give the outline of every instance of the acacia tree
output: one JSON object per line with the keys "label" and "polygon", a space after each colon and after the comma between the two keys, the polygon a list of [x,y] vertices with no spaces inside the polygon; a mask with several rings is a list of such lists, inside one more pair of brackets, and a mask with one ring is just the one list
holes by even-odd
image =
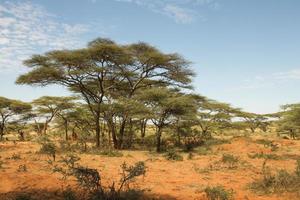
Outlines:
{"label": "acacia tree", "polygon": [[153,124],[155,125],[156,129],[155,136],[156,134],[156,151],[159,152],[161,151],[161,139],[164,128],[165,128],[173,123],[175,123],[178,116],[183,116],[192,114],[190,112],[196,113],[197,109],[195,105],[194,100],[191,96],[183,94],[175,90],[159,87],[161,88],[153,88],[149,89],[143,93],[139,97],[145,104],[151,114],[150,118]]}
{"label": "acacia tree", "polygon": [[202,133],[202,136],[205,137],[209,138],[211,137],[211,133],[231,127],[232,121],[232,120],[235,116],[235,113],[239,110],[235,108],[232,108],[229,104],[223,103],[208,99],[202,99],[199,103],[198,116],[198,124],[201,129]]}
{"label": "acacia tree", "polygon": [[280,114],[280,119],[278,122],[278,124],[281,132],[282,131],[288,133],[294,139],[296,139],[298,134],[300,133],[300,104],[290,104],[282,106],[283,111]]}
{"label": "acacia tree", "polygon": [[[67,120],[65,114],[69,110],[74,107],[75,104],[73,103],[74,99],[74,97],[60,97],[48,96],[44,96],[34,100],[32,103],[34,106],[35,115],[39,117],[43,118],[43,134],[46,134],[48,127],[49,123],[53,120],[55,116],[57,116],[61,117],[64,121],[65,123]],[[65,126],[69,125],[66,122]],[[68,132],[67,128],[66,126],[66,132],[67,130]],[[66,133],[66,138],[67,136],[67,132]]]}
{"label": "acacia tree", "polygon": [[250,129],[252,133],[254,133],[256,129],[260,128],[261,130],[266,131],[267,127],[269,124],[269,117],[270,119],[271,115],[265,115],[253,113],[245,112],[242,111],[238,112],[236,116],[243,119],[245,124]]}
{"label": "acacia tree", "polygon": [[0,97],[0,140],[3,140],[3,138],[5,131],[7,123],[11,121],[15,121],[21,118],[24,114],[29,112],[31,109],[31,105],[27,103],[21,101],[9,99],[8,98]]}
{"label": "acacia tree", "polygon": [[[117,94],[130,99],[136,91],[155,84],[170,84],[180,86],[185,86],[191,81],[190,78],[193,74],[188,68],[188,63],[183,58],[176,54],[165,54],[146,44],[142,43],[127,45],[119,45],[108,39],[97,39],[89,43],[86,49],[70,50],[52,51],[42,55],[34,55],[31,59],[24,61],[25,65],[31,68],[31,71],[19,77],[16,82],[19,84],[24,84],[45,86],[52,84],[56,84],[65,86],[70,90],[76,93],[80,93],[87,104],[94,118],[94,122],[96,135],[96,145],[100,147],[100,122],[103,117],[103,104],[108,101],[114,103],[111,99]],[[121,139],[123,137],[126,123],[129,119],[128,113],[124,112],[118,118],[122,118],[119,133]],[[119,143],[118,147],[122,146]]]}

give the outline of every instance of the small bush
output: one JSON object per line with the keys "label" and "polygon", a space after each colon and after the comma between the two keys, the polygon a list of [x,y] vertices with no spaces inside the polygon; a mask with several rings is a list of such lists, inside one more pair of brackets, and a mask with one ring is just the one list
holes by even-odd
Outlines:
{"label": "small bush", "polygon": [[15,200],[32,200],[31,196],[26,194],[19,194],[21,195],[17,195]]}
{"label": "small bush", "polygon": [[75,167],[73,170],[73,174],[76,178],[79,185],[85,188],[93,191],[98,189],[101,185],[100,181],[101,181],[100,175],[97,169],[93,169],[85,167],[79,166],[80,167]]}
{"label": "small bush", "polygon": [[123,153],[119,151],[111,149],[100,150],[100,151],[96,149],[94,149],[91,153],[99,155],[101,155],[109,157],[122,157],[123,155]]}
{"label": "small bush", "polygon": [[266,166],[266,160],[263,164],[262,169],[262,173],[263,177],[262,178],[255,181],[251,184],[250,185],[250,189],[251,189],[259,193],[265,194],[280,193],[287,192],[296,193],[300,196],[299,190],[300,192],[300,178],[298,168],[299,170],[300,164],[300,159],[299,161],[298,159],[295,171],[296,172],[290,173],[285,170],[279,170],[276,174],[272,174],[270,168]]}
{"label": "small bush", "polygon": [[39,151],[40,153],[45,154],[52,157],[55,162],[56,154],[56,150],[57,152],[56,148],[57,149],[55,144],[51,142],[45,142],[47,143],[42,143],[42,146],[40,150]]}
{"label": "small bush", "polygon": [[190,160],[192,160],[194,158],[194,154],[190,152],[188,155],[187,159]]}
{"label": "small bush", "polygon": [[24,163],[23,165],[19,165],[19,168],[18,166],[17,172],[27,172],[27,167]]}
{"label": "small bush", "polygon": [[300,160],[299,158],[296,162],[296,167],[295,172],[298,177],[300,177]]}
{"label": "small bush", "polygon": [[222,186],[218,186],[214,187],[206,187],[204,190],[205,193],[208,200],[232,200],[233,198],[233,190],[227,190]]}
{"label": "small bush", "polygon": [[[135,190],[129,190],[129,184],[134,181],[136,177],[146,174],[146,168],[144,162],[138,162],[131,166],[130,166],[125,163],[121,165],[122,172],[121,173],[121,178],[117,187],[113,181],[112,185],[107,189],[101,186],[101,177],[99,172],[95,169],[80,166],[77,162],[80,158],[71,154],[58,161],[62,165],[55,165],[53,171],[58,172],[62,174],[64,179],[68,177],[75,177],[78,184],[80,186],[88,192],[87,194],[90,196],[89,200],[98,200],[102,199],[106,200],[137,199],[140,198],[127,198],[128,196],[133,197],[132,195],[139,193],[132,193],[129,191],[137,191]],[[69,199],[74,197],[70,191],[66,191],[66,195]],[[126,185],[126,191],[124,189]]]}
{"label": "small bush", "polygon": [[278,144],[276,144],[272,141],[264,139],[259,139],[261,140],[256,140],[256,143],[261,144],[265,145],[264,146],[264,147],[269,148],[271,148],[271,151],[275,151],[279,149]]}
{"label": "small bush", "polygon": [[[57,172],[62,174],[63,175],[62,179],[65,180],[68,176],[72,176],[73,175],[73,171],[78,164],[76,163],[81,159],[75,155],[71,154],[69,154],[63,157],[62,158],[62,159],[57,162],[61,164],[60,165],[56,165],[53,167],[53,171],[54,173]],[[51,161],[49,164],[53,164]]]}
{"label": "small bush", "polygon": [[63,191],[62,195],[64,200],[76,200],[77,199],[75,194],[73,190],[71,188],[67,188],[67,189]]}
{"label": "small bush", "polygon": [[261,153],[249,154],[248,155],[249,158],[254,159],[258,158],[259,159],[265,159],[276,160],[280,160],[281,158],[281,157],[275,154],[266,154],[262,152]]}
{"label": "small bush", "polygon": [[197,148],[197,153],[200,155],[208,155],[212,153],[212,151],[210,147],[206,147],[205,146]]}
{"label": "small bush", "polygon": [[184,158],[173,149],[171,149],[167,151],[164,156],[167,160],[182,161],[183,159]]}
{"label": "small bush", "polygon": [[233,155],[229,154],[223,154],[221,161],[226,164],[227,164],[230,169],[236,168],[239,161],[239,158]]}
{"label": "small bush", "polygon": [[10,159],[15,160],[20,160],[21,158],[20,154],[13,153],[13,154],[10,158]]}
{"label": "small bush", "polygon": [[209,139],[204,142],[204,146],[211,147],[209,146],[219,145],[226,144],[230,144],[231,142],[230,140],[220,139],[213,138]]}

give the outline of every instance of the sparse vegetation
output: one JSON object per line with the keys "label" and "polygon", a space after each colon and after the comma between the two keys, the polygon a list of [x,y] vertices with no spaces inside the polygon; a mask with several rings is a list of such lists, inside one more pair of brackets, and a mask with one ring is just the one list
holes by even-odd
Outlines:
{"label": "sparse vegetation", "polygon": [[21,155],[18,153],[13,153],[13,154],[10,158],[10,159],[15,160],[20,160],[21,159]]}
{"label": "sparse vegetation", "polygon": [[261,152],[260,153],[250,154],[248,154],[248,157],[252,159],[257,159],[255,158],[262,159],[267,159],[274,160],[278,160],[282,159],[282,157],[275,154],[268,154]]}
{"label": "sparse vegetation", "polygon": [[183,157],[173,149],[169,149],[164,155],[167,160],[179,161],[183,161]]}
{"label": "sparse vegetation", "polygon": [[231,154],[223,154],[221,159],[221,163],[222,162],[227,165],[228,165],[228,168],[231,169],[237,168],[237,165],[239,161],[239,157],[235,156]]}
{"label": "sparse vegetation", "polygon": [[251,189],[255,191],[263,194],[267,194],[288,192],[295,193],[300,196],[299,189],[300,191],[300,183],[299,168],[300,162],[298,159],[297,164],[295,171],[291,173],[283,169],[279,170],[276,174],[272,173],[270,168],[266,164],[266,160],[263,164],[262,169],[262,178],[253,182],[250,186]]}
{"label": "sparse vegetation", "polygon": [[[277,160],[289,164],[299,157],[299,150],[300,118],[300,104],[284,105],[280,113],[262,114],[247,112],[226,103],[217,101],[198,94],[194,91],[192,82],[194,75],[190,62],[176,53],[164,53],[155,47],[143,42],[123,44],[104,38],[97,38],[79,49],[62,49],[34,55],[25,60],[24,65],[29,68],[15,80],[17,84],[43,87],[53,85],[62,86],[70,92],[70,96],[42,96],[28,102],[0,97],[0,152],[5,158],[5,170],[3,166],[4,162],[0,160],[0,173],[16,173],[25,178],[32,176],[43,179],[35,174],[46,173],[49,179],[53,178],[49,171],[60,174],[62,179],[57,181],[63,185],[53,195],[66,200],[105,200],[140,199],[146,189],[139,189],[136,183],[138,177],[146,177],[146,165],[154,169],[146,178],[150,187],[149,191],[158,187],[162,190],[180,191],[191,187],[204,192],[208,200],[230,200],[234,198],[234,192],[221,186],[207,187],[203,190],[202,181],[213,183],[216,178],[213,173],[222,173],[222,179],[231,179],[236,171],[239,177],[243,168],[245,181],[257,175],[257,164],[262,161],[253,159]],[[293,173],[284,168],[275,173],[264,163],[262,169],[262,178],[251,184],[250,188],[263,194],[284,193],[300,193],[300,160],[297,160],[297,167]],[[35,199],[34,193],[42,193],[42,191],[32,191],[31,196],[18,196],[17,200]],[[13,187],[17,182],[8,175],[8,186]],[[280,140],[280,135],[285,135],[285,139],[293,139],[293,143]],[[181,183],[186,176],[190,178],[188,185]],[[170,6],[169,11],[182,11]],[[288,149],[288,156],[285,151],[289,145],[296,147]],[[229,185],[241,181],[234,179]],[[194,171],[202,174],[194,177]],[[235,143],[242,146],[234,148]]]}
{"label": "sparse vegetation", "polygon": [[27,167],[24,163],[23,165],[19,165],[17,172],[27,172]]}
{"label": "sparse vegetation", "polygon": [[234,199],[233,194],[233,190],[226,190],[223,186],[219,186],[211,187],[209,186],[205,188],[204,191],[208,200],[232,200]]}
{"label": "sparse vegetation", "polygon": [[39,153],[48,155],[49,156],[53,158],[53,160],[54,162],[56,158],[56,154],[57,148],[55,144],[51,142],[43,142],[41,147],[39,151]]}

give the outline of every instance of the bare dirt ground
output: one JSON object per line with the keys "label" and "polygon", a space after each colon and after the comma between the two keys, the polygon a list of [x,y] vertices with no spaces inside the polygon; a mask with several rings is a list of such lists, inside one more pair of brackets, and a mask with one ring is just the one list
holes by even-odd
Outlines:
{"label": "bare dirt ground", "polygon": [[[283,159],[275,160],[268,160],[267,165],[275,171],[281,169],[285,169],[291,171],[295,169],[296,160],[300,155],[300,141],[277,139],[272,139],[280,148],[273,153],[270,148],[256,142],[260,138],[254,137],[242,137],[238,138],[233,138],[229,144],[216,145],[212,147],[213,152],[206,155],[195,155],[192,159],[188,159],[188,153],[181,153],[184,157],[184,161],[168,161],[161,155],[154,154],[144,151],[123,151],[123,157],[107,157],[99,155],[83,154],[79,154],[81,159],[79,164],[100,170],[103,185],[109,185],[114,181],[118,181],[120,177],[120,165],[125,161],[130,164],[140,161],[145,161],[147,168],[146,176],[138,178],[136,183],[132,186],[145,189],[145,193],[151,195],[153,198],[189,200],[194,199],[206,199],[203,190],[206,186],[211,186],[222,185],[227,189],[233,189],[235,193],[235,199],[248,200],[279,200],[300,199],[290,194],[270,195],[261,196],[248,189],[247,185],[256,179],[261,177],[261,169],[264,159],[254,158],[256,159],[249,158],[248,154],[261,153],[272,153],[283,157]],[[5,143],[0,143],[0,156],[4,166],[0,170],[0,200],[11,199],[17,193],[28,192],[32,192],[36,199],[60,199],[55,195],[69,184],[75,188],[75,180],[70,180],[64,181],[60,180],[61,175],[52,173],[52,170],[47,162],[48,157],[37,153],[41,145],[30,142],[7,142]],[[232,154],[240,158],[237,168],[230,169],[222,164],[218,164],[221,158],[224,153]],[[25,164],[27,168],[27,172],[18,172],[19,166]],[[21,159],[10,159],[14,154],[20,154]]]}

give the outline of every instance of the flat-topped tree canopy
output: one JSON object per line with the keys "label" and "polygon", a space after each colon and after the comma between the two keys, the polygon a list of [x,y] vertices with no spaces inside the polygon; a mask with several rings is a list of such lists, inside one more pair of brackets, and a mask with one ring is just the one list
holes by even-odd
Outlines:
{"label": "flat-topped tree canopy", "polygon": [[[54,50],[41,55],[34,55],[23,63],[32,70],[18,77],[16,84],[23,84],[43,86],[54,84],[66,86],[72,92],[79,93],[86,102],[95,119],[95,126],[97,138],[100,132],[99,127],[99,120],[102,112],[102,105],[104,101],[121,97],[132,98],[138,90],[155,86],[166,86],[176,88],[191,88],[191,79],[194,74],[190,68],[190,63],[178,54],[169,54],[163,53],[151,45],[142,42],[124,45],[118,44],[109,39],[97,38],[88,44],[86,48],[71,50]],[[124,122],[124,127],[127,119],[125,115]],[[99,146],[99,139],[97,139],[97,146]]]}
{"label": "flat-topped tree canopy", "polygon": [[0,97],[0,140],[2,140],[6,126],[7,123],[12,120],[18,120],[22,115],[26,114],[31,111],[32,107],[29,103],[27,103],[17,100],[9,99],[4,97]]}

